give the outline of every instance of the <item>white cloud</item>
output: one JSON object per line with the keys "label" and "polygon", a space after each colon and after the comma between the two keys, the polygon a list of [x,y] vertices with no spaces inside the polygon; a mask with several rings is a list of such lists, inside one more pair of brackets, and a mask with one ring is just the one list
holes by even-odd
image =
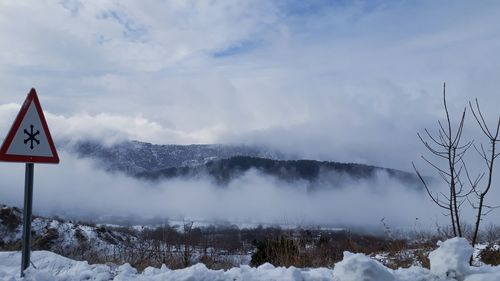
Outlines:
{"label": "white cloud", "polygon": [[[259,4],[254,1],[218,1],[214,2],[196,1],[109,1],[90,2],[68,1],[48,1],[33,3],[18,2],[2,2],[0,18],[2,24],[0,30],[4,34],[10,34],[9,38],[0,38],[4,51],[1,57],[5,67],[31,67],[44,71],[65,71],[72,72],[76,66],[85,72],[115,72],[157,71],[171,66],[187,57],[224,48],[262,30],[263,26],[274,21],[273,8],[264,1]],[[43,13],[39,11],[43,6]]]}
{"label": "white cloud", "polygon": [[[49,112],[43,112],[46,118],[52,135],[58,140],[62,141],[97,140],[102,141],[106,144],[111,144],[117,141],[126,140],[140,140],[155,143],[173,143],[190,144],[199,142],[206,143],[210,143],[214,141],[214,135],[218,128],[208,128],[204,130],[187,132],[172,129],[164,127],[139,115],[133,116],[128,116],[105,113],[94,115],[84,113],[67,117],[60,115],[55,115]],[[0,131],[5,133],[0,139],[4,138],[15,118],[20,108],[20,104],[13,104],[0,105],[0,116],[1,120],[5,120],[0,127]]]}
{"label": "white cloud", "polygon": [[[410,161],[417,159],[423,148],[415,136],[416,131],[433,126],[436,119],[443,116],[440,97],[442,81],[448,81],[450,108],[456,115],[470,98],[479,96],[486,112],[497,113],[498,96],[496,92],[500,61],[497,52],[500,41],[500,27],[496,24],[499,7],[496,3],[482,4],[460,1],[450,4],[432,1],[377,3],[360,1],[344,4],[335,2],[301,10],[298,1],[109,1],[90,2],[68,1],[47,1],[35,3],[4,1],[0,3],[0,64],[0,104],[20,103],[25,92],[34,85],[37,89],[45,109],[53,114],[58,133],[85,134],[102,138],[127,137],[163,143],[240,142],[270,145],[310,158],[361,162],[410,170]],[[103,128],[93,131],[86,128]]]}

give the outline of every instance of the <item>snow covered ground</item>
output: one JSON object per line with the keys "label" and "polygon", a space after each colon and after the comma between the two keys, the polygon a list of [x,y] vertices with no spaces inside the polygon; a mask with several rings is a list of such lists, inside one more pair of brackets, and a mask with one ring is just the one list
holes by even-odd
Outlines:
{"label": "snow covered ground", "polygon": [[[269,264],[265,264],[256,268],[243,265],[226,271],[222,270],[211,270],[201,263],[184,269],[170,270],[164,266],[158,269],[150,267],[139,273],[128,264],[119,266],[98,264],[90,265],[86,262],[72,260],[47,251],[37,251],[32,254],[32,260],[33,266],[27,270],[25,280],[48,281],[76,280],[157,281],[161,280],[192,281],[210,280],[225,281],[247,280],[252,281],[274,280],[293,281],[325,280],[342,281],[496,281],[500,280],[500,267],[487,266],[471,267],[467,263],[473,251],[466,239],[454,238],[440,243],[438,249],[430,253],[431,270],[419,267],[402,268],[395,270],[388,269],[378,262],[362,254],[344,253],[344,259],[335,265],[334,269],[322,268],[307,269],[275,267]],[[21,257],[19,252],[0,252],[0,280],[10,281],[22,280],[19,275]]]}

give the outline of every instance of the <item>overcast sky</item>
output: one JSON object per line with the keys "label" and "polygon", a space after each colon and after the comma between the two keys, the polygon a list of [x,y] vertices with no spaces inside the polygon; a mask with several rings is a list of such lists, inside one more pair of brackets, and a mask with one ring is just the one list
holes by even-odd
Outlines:
{"label": "overcast sky", "polygon": [[425,127],[434,128],[438,119],[443,117],[441,102],[442,82],[447,81],[451,113],[456,117],[470,99],[478,97],[491,121],[498,116],[500,64],[500,1],[329,1],[325,0],[229,1],[12,1],[0,0],[0,131],[6,132],[30,87],[37,89],[55,139],[91,137],[106,140],[128,138],[157,143],[238,143],[266,145],[308,158],[365,163],[408,170],[423,151],[415,133]]}

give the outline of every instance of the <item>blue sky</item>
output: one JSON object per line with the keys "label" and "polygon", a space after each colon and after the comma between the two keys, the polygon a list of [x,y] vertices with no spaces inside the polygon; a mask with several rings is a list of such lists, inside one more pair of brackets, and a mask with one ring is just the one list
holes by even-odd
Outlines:
{"label": "blue sky", "polygon": [[[500,34],[498,19],[500,4],[495,1],[291,1],[109,1],[87,2],[70,0],[41,2],[1,1],[0,7],[0,116],[6,119],[13,118],[27,91],[33,86],[38,90],[52,127],[59,138],[95,138],[111,141],[128,138],[158,143],[243,143],[270,146],[308,158],[366,163],[405,169],[421,154],[422,148],[414,134],[425,127],[431,127],[443,116],[440,97],[443,82],[448,81],[450,106],[456,114],[472,98],[479,97],[488,112],[497,113]],[[4,123],[0,127],[3,131],[11,124]]]}

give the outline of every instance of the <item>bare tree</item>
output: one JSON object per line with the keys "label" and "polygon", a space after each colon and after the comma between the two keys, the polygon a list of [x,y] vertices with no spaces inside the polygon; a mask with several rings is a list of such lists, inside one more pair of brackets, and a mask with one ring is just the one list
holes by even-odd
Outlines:
{"label": "bare tree", "polygon": [[436,170],[440,177],[448,185],[448,194],[441,192],[432,192],[429,187],[427,181],[421,174],[413,163],[414,170],[424,186],[428,194],[434,203],[442,209],[446,210],[444,214],[450,217],[454,236],[463,237],[460,216],[460,209],[466,198],[472,191],[468,191],[464,190],[464,185],[461,179],[463,168],[463,156],[473,143],[470,141],[463,145],[461,143],[465,117],[466,113],[466,107],[464,109],[456,130],[453,128],[446,100],[446,84],[443,85],[443,102],[446,115],[446,123],[444,124],[438,120],[438,132],[434,135],[430,133],[428,129],[424,129],[426,136],[422,136],[419,132],[417,135],[429,152],[435,157],[445,164],[440,166],[424,156],[421,156],[423,160]]}
{"label": "bare tree", "polygon": [[184,267],[188,267],[190,265],[191,261],[192,249],[191,250],[192,244],[192,238],[191,236],[193,228],[193,221],[188,221],[190,222],[184,222],[183,225],[183,241],[184,245],[183,258],[183,263]]}
{"label": "bare tree", "polygon": [[[471,202],[472,207],[477,210],[475,226],[472,241],[473,248],[477,242],[480,224],[482,217],[486,215],[497,207],[490,206],[485,204],[485,197],[490,190],[492,185],[494,161],[500,154],[496,152],[496,146],[499,141],[500,123],[500,115],[498,118],[495,131],[491,131],[484,118],[477,99],[476,98],[474,106],[471,101],[469,103],[470,109],[483,134],[489,139],[489,149],[485,150],[483,145],[478,146],[474,145],[475,149],[484,161],[487,168],[486,172],[480,173],[473,181],[471,178],[467,169],[466,170],[467,177],[472,188],[474,195],[478,198],[475,203]],[[486,174],[486,182],[483,189],[477,188]]]}

